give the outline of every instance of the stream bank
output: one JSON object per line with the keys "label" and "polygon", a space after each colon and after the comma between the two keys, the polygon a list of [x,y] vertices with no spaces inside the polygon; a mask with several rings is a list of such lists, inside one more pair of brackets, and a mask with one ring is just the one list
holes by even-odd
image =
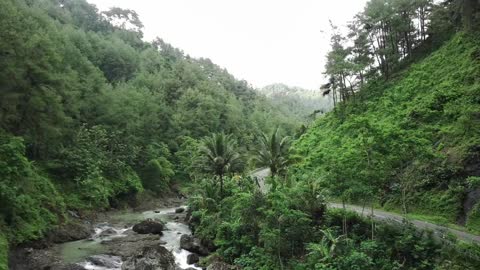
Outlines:
{"label": "stream bank", "polygon": [[[129,270],[146,269],[150,265],[159,265],[160,269],[172,270],[187,269],[202,269],[192,264],[199,257],[180,247],[180,240],[183,235],[191,235],[191,231],[185,221],[186,215],[184,199],[176,198],[163,199],[154,205],[143,205],[134,209],[120,211],[116,210],[101,214],[93,220],[82,220],[78,223],[76,228],[71,228],[70,234],[63,232],[67,236],[82,232],[83,236],[81,240],[63,237],[64,243],[54,243],[61,239],[50,239],[50,237],[15,249],[10,253],[10,270],[46,269],[51,270]],[[162,231],[155,234],[142,234],[134,231],[133,226],[145,220],[161,221]],[[56,237],[63,234],[56,232]]]}

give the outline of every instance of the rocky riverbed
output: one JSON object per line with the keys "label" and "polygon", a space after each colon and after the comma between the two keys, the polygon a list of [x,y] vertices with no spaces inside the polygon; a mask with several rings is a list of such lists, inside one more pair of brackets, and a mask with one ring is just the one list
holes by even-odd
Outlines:
{"label": "rocky riverbed", "polygon": [[[28,246],[18,248],[10,255],[10,270],[38,269],[63,270],[132,270],[155,269],[176,270],[185,269],[192,270],[201,268],[195,265],[201,256],[208,255],[208,250],[204,247],[191,235],[191,231],[186,223],[186,213],[183,199],[168,200],[167,205],[149,210],[137,210],[115,211],[107,213],[93,222],[84,221],[78,222],[71,229],[61,228],[42,241]],[[62,230],[64,235],[60,238]]]}

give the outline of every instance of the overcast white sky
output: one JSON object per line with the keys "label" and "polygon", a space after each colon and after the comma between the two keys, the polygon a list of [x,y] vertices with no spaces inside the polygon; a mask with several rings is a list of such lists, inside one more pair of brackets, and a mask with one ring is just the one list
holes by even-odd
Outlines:
{"label": "overcast white sky", "polygon": [[225,68],[237,78],[246,80],[257,88],[273,83],[280,83],[312,89],[317,89],[323,82],[322,72],[325,61],[325,56],[329,49],[329,18],[337,25],[345,25],[354,15],[362,10],[367,0],[167,0],[87,0],[102,10],[115,6],[136,10],[144,24],[145,40],[151,40],[158,36],[191,56],[209,58],[215,63]]}

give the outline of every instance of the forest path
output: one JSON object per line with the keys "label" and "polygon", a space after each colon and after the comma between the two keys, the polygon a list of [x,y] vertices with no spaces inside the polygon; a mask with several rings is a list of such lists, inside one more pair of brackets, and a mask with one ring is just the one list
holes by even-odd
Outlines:
{"label": "forest path", "polygon": [[266,193],[269,189],[269,185],[265,183],[265,179],[270,175],[270,169],[268,168],[259,168],[259,169],[252,171],[250,174],[252,177],[257,179],[259,187],[262,192],[262,193]]}
{"label": "forest path", "polygon": [[[426,230],[430,230],[438,237],[445,239],[449,233],[453,234],[459,239],[466,242],[471,242],[480,244],[480,236],[466,232],[431,223],[414,219],[406,219],[418,229]],[[403,224],[404,216],[400,214],[374,209],[373,216],[376,220],[388,222],[392,221],[398,223]],[[270,170],[267,168],[260,168],[252,172],[251,171],[251,176],[258,179],[258,183],[262,192],[266,193],[270,187],[265,182],[266,177],[270,175]],[[347,204],[346,209],[357,213],[365,217],[371,216],[371,209],[356,205],[351,205]],[[328,203],[328,207],[337,208],[343,208],[342,204],[336,203]]]}

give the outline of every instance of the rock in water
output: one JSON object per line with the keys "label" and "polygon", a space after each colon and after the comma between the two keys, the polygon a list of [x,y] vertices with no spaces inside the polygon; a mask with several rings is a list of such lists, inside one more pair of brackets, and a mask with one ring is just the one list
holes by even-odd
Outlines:
{"label": "rock in water", "polygon": [[133,231],[136,232],[140,234],[157,234],[162,235],[162,231],[164,230],[164,225],[162,222],[151,219],[147,219],[133,226]]}
{"label": "rock in water", "polygon": [[51,242],[56,243],[62,243],[79,240],[89,238],[94,232],[90,225],[83,223],[77,222],[73,222],[61,226],[58,228],[47,234],[46,238]]}
{"label": "rock in water", "polygon": [[87,258],[88,261],[97,266],[103,267],[109,269],[117,269],[121,266],[122,262],[120,257],[116,256],[106,255],[94,255]]}
{"label": "rock in water", "polygon": [[117,233],[113,228],[109,228],[103,231],[99,234],[99,237],[106,237],[114,235],[118,234]]}
{"label": "rock in water", "polygon": [[175,213],[183,213],[185,210],[185,208],[179,207],[181,208],[177,208],[175,211]]}
{"label": "rock in water", "polygon": [[180,239],[180,246],[181,248],[189,251],[203,256],[207,256],[209,253],[208,249],[204,247],[198,239],[190,235],[182,235]]}
{"label": "rock in water", "polygon": [[123,270],[176,270],[174,255],[173,257],[172,253],[162,246],[155,245],[153,246],[144,247],[140,252],[138,252],[135,256],[131,257],[124,262],[121,268]]}
{"label": "rock in water", "polygon": [[197,254],[191,253],[193,254],[189,254],[187,257],[187,264],[194,264],[198,262],[199,262],[199,256]]}

